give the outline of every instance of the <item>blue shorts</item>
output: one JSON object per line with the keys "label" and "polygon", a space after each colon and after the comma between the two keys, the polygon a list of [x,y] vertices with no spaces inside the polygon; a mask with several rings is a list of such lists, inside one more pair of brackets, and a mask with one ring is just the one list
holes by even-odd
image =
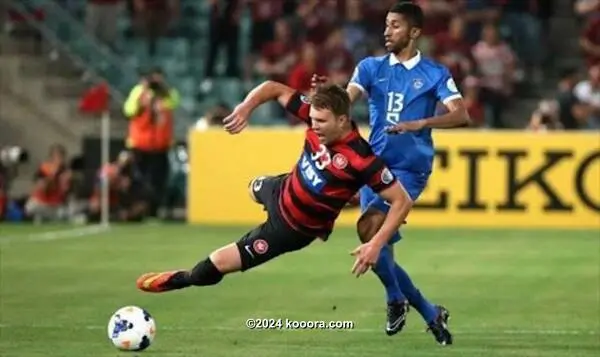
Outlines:
{"label": "blue shorts", "polygon": [[[392,172],[406,190],[414,203],[424,190],[428,181],[429,175],[399,170],[396,170]],[[373,192],[369,186],[363,186],[360,190],[360,200],[361,212],[365,212],[368,208],[374,208],[387,214],[390,207],[383,198]],[[401,239],[399,235],[391,239],[390,243],[395,243]]]}

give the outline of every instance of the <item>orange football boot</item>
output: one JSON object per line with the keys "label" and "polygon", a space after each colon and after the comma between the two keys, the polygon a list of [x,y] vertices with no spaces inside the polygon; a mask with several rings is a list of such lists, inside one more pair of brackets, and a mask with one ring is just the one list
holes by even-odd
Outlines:
{"label": "orange football boot", "polygon": [[166,292],[164,291],[174,290],[174,288],[167,285],[169,284],[165,284],[173,275],[180,271],[167,271],[169,272],[153,273],[148,273],[144,274],[138,278],[136,284],[139,289],[146,292],[157,293]]}

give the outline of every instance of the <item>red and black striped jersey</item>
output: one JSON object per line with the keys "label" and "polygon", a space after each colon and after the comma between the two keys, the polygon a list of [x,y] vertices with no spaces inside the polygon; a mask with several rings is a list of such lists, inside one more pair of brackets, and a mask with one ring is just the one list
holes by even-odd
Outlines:
{"label": "red and black striped jersey", "polygon": [[337,142],[327,145],[321,144],[316,133],[310,128],[311,122],[309,115],[310,104],[302,94],[296,92],[286,106],[286,110],[305,122],[310,126],[306,131],[303,151],[298,162],[284,181],[279,201],[279,209],[286,222],[293,228],[303,233],[321,238],[326,240],[333,229],[334,223],[342,209],[363,185],[368,185],[377,193],[392,185],[395,179],[392,173],[386,166],[383,161],[374,155],[367,141],[362,138],[355,124],[352,132]]}

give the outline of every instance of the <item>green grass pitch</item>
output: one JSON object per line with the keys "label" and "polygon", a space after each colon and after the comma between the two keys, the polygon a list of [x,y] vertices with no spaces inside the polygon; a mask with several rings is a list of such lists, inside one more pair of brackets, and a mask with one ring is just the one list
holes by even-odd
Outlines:
{"label": "green grass pitch", "polygon": [[[598,356],[600,349],[600,235],[595,231],[473,230],[438,230],[406,229],[403,241],[396,246],[396,257],[405,266],[423,292],[435,302],[444,303],[452,313],[451,327],[455,335],[455,345],[446,347],[436,345],[417,312],[412,309],[405,331],[390,338],[383,333],[385,315],[383,290],[373,273],[357,279],[349,273],[353,262],[348,252],[358,244],[351,229],[338,229],[327,244],[317,243],[302,251],[284,256],[252,271],[227,277],[217,286],[154,295],[137,292],[135,279],[143,272],[190,267],[212,250],[241,236],[247,230],[242,227],[221,228],[200,226],[146,224],[138,226],[117,226],[105,233],[55,239],[51,236],[38,236],[41,231],[65,228],[0,225],[0,357],[115,357],[128,356],[203,357],[270,357],[403,356],[420,357],[443,356],[468,357],[559,357]],[[114,350],[107,337],[106,326],[109,317],[117,308],[131,304],[145,308],[157,319],[157,336],[153,345],[143,353],[126,353]],[[338,321],[353,321],[355,326],[350,330],[248,330],[244,322],[250,318]]]}

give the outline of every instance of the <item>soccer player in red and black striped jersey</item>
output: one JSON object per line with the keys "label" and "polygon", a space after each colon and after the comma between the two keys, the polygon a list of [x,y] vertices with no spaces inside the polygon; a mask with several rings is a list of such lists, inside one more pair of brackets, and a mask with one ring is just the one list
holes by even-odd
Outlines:
{"label": "soccer player in red and black striped jersey", "polygon": [[221,281],[225,274],[250,269],[286,253],[302,249],[318,238],[327,240],[341,210],[363,185],[367,185],[389,202],[390,210],[383,225],[370,241],[359,246],[353,253],[356,258],[352,272],[358,276],[362,275],[376,262],[381,249],[398,229],[411,207],[411,201],[406,191],[381,160],[374,155],[368,143],[361,137],[355,123],[349,118],[350,102],[347,92],[343,88],[333,85],[321,87],[309,99],[291,88],[276,82],[267,81],[250,92],[242,104],[238,105],[232,114],[225,119],[225,129],[232,134],[237,134],[245,128],[251,113],[256,107],[270,100],[276,99],[290,112],[308,124],[301,156],[291,172],[273,177],[259,177],[249,183],[250,196],[265,208],[267,215],[266,221],[237,241],[215,251],[189,271],[175,271],[145,274],[136,281],[139,289],[149,292],[161,292],[193,286],[214,285]]}

